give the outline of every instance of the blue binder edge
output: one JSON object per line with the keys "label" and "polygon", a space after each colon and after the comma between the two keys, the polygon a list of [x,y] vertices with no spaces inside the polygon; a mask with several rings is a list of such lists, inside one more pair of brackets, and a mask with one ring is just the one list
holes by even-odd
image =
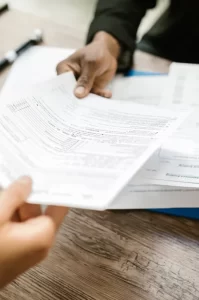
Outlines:
{"label": "blue binder edge", "polygon": [[[169,209],[150,209],[150,211],[152,211],[167,214],[177,216],[184,217],[192,219],[198,219],[199,221],[199,208],[171,208]],[[163,73],[146,72],[142,71],[132,70],[125,74],[126,77],[137,76],[167,76],[167,74]]]}
{"label": "blue binder edge", "polygon": [[127,74],[124,75],[128,77],[137,76],[161,76],[159,75],[163,76],[167,76],[169,74],[165,73],[161,73],[149,72],[134,70],[130,70]]}

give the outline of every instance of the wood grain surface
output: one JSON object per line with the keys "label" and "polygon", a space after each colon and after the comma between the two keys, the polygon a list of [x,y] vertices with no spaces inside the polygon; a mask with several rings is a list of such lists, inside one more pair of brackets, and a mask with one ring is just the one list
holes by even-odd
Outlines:
{"label": "wood grain surface", "polygon": [[[177,218],[145,211],[114,211],[100,212],[76,210],[71,210],[57,236],[57,241],[48,258],[44,263],[26,273],[6,288],[0,292],[0,300],[85,300],[199,300],[199,222],[181,218]],[[84,37],[79,37],[77,32],[71,28],[66,28],[38,18],[33,16],[16,12],[11,12],[0,18],[0,36],[5,42],[0,44],[0,55],[28,35],[34,27],[41,27],[45,29],[46,37],[46,44],[55,46],[72,47],[79,47],[83,42]],[[168,70],[169,62],[143,53],[137,52],[135,56],[135,66],[140,69],[166,72]],[[1,75],[1,85],[6,77],[6,73]]]}

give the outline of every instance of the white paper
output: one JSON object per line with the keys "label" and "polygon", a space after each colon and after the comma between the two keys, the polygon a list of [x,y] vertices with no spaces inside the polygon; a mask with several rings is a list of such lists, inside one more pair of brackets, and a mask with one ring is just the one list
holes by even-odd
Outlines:
{"label": "white paper", "polygon": [[162,97],[162,104],[167,106],[172,105],[172,106],[179,105],[186,108],[188,106],[198,107],[199,103],[198,99],[199,89],[198,83],[199,81],[199,65],[189,64],[172,63],[171,65],[167,83],[167,87],[164,91],[164,97]]}
{"label": "white paper", "polygon": [[[62,60],[73,53],[74,49],[64,49],[37,46],[32,48],[21,56],[14,65],[11,70],[10,74],[1,94],[1,102],[4,95],[7,102],[9,94],[12,96],[17,91],[21,91],[36,83],[38,83],[56,76],[56,65]],[[120,77],[115,79],[110,85],[113,92],[113,98],[119,98],[132,101],[138,103],[157,105],[163,98],[162,105],[174,105],[171,103],[181,104],[181,97],[174,98],[172,94],[173,90],[171,84],[175,84],[171,76],[175,78],[177,73],[182,75],[180,80],[183,80],[183,75],[188,72],[187,68],[191,65],[172,64],[170,78],[170,89],[163,88],[167,85],[167,77],[163,76],[159,77],[138,77],[126,78]],[[111,208],[140,208],[161,207],[165,208],[179,206],[179,207],[188,206],[196,207],[196,203],[191,200],[197,201],[198,197],[197,191],[181,189],[179,193],[179,188],[150,186],[141,185],[138,192],[136,187],[132,187],[133,183],[130,183],[123,192],[122,197],[117,198],[113,203]],[[188,125],[197,130],[199,126],[197,122],[198,117],[196,112],[195,118],[189,118]],[[186,149],[187,139],[191,132],[188,130],[186,138],[183,131],[183,138],[181,141],[182,149]],[[178,96],[180,90],[185,89],[181,82],[178,91]],[[194,151],[197,156],[197,144]],[[165,97],[161,98],[162,92],[163,90]],[[175,144],[171,141],[173,148]],[[179,204],[178,199],[182,199]],[[189,122],[192,121],[193,125]],[[173,189],[176,189],[174,193]]]}
{"label": "white paper", "polygon": [[167,76],[135,76],[131,77],[120,77],[114,79],[111,86],[114,99],[120,99],[132,101],[136,103],[142,104],[153,105],[157,106],[160,105],[162,98],[164,89],[167,82]]}
{"label": "white paper", "polygon": [[72,54],[75,50],[73,49],[55,48],[40,46],[34,46],[29,49],[20,56],[16,61],[12,67],[7,80],[2,89],[0,95],[0,100],[5,102],[11,96],[16,93],[24,93],[24,89],[29,89],[32,85],[41,83],[41,82],[52,79],[56,76],[56,67],[59,62],[65,59]]}
{"label": "white paper", "polygon": [[190,188],[172,187],[156,185],[135,185],[133,181],[126,187],[110,205],[109,209],[149,209],[182,208],[191,208],[189,207],[195,208],[199,207],[199,189]]}
{"label": "white paper", "polygon": [[180,124],[187,114],[173,112],[169,110],[164,110],[154,107],[135,104],[127,101],[112,101],[93,95],[82,101],[75,98],[73,92],[75,80],[71,73],[67,73],[37,87],[32,88],[28,95],[12,101],[1,108],[0,117],[0,129],[2,145],[0,151],[3,157],[1,164],[0,182],[5,186],[21,175],[28,174],[34,179],[34,192],[30,199],[30,203],[65,205],[75,207],[97,209],[106,209],[110,203],[131,179],[146,161],[160,146],[163,140]]}
{"label": "white paper", "polygon": [[144,178],[147,183],[156,184],[199,188],[199,65],[174,64],[171,69],[167,91],[162,104],[167,105],[175,110],[184,110],[191,107],[194,111],[173,135],[151,159],[147,163],[140,174],[140,178]]}

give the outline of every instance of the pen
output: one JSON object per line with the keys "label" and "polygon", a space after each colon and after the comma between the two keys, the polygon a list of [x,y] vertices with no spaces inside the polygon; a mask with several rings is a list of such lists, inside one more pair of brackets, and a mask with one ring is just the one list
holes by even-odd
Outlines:
{"label": "pen", "polygon": [[36,29],[34,32],[33,37],[29,40],[16,49],[7,52],[2,60],[0,60],[0,71],[4,70],[7,67],[11,64],[16,60],[18,56],[28,49],[30,47],[38,44],[42,42],[43,38],[42,37],[42,32],[40,29]]}
{"label": "pen", "polygon": [[4,13],[5,11],[9,10],[9,8],[8,4],[2,4],[4,5],[0,5],[0,14]]}

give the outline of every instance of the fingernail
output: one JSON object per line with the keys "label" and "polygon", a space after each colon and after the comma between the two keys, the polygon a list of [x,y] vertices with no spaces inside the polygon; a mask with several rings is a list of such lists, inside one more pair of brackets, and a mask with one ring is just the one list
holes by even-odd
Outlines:
{"label": "fingernail", "polygon": [[85,93],[85,88],[82,86],[80,86],[76,88],[75,93],[79,95],[84,95]]}
{"label": "fingernail", "polygon": [[106,91],[104,94],[104,97],[107,98],[111,98],[112,95],[110,91]]}
{"label": "fingernail", "polygon": [[32,182],[30,177],[26,176],[22,176],[24,177],[20,177],[18,180],[19,183],[24,184],[30,184]]}

